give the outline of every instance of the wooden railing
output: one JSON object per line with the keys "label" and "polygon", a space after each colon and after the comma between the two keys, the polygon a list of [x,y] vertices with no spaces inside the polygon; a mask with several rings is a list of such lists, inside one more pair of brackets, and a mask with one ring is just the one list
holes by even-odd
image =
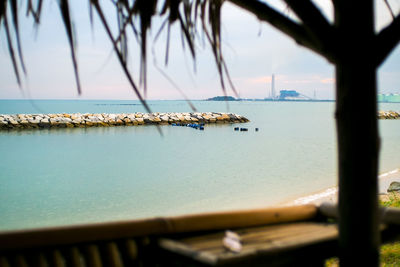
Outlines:
{"label": "wooden railing", "polygon": [[[337,218],[337,206],[324,204],[319,207],[312,205],[202,214],[163,218],[82,225],[15,231],[0,232],[0,267],[25,266],[124,266],[183,265],[189,264],[194,266],[215,265],[226,265],[233,266],[258,264],[264,262],[272,266],[290,265],[296,262],[315,260],[320,263],[328,256],[334,256],[337,251],[337,228],[335,222],[327,222],[327,218]],[[392,233],[399,233],[398,228],[389,226],[400,223],[400,210],[389,208],[381,208],[382,229],[391,237],[398,236]],[[242,246],[241,250],[234,252],[225,247],[222,241],[227,229],[234,231],[241,238]]]}

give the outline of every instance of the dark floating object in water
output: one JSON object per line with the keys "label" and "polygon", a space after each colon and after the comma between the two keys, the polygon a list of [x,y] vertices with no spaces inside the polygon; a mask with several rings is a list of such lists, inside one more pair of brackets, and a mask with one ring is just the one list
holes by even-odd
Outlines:
{"label": "dark floating object in water", "polygon": [[258,132],[259,130],[259,128],[255,128],[255,131]]}
{"label": "dark floating object in water", "polygon": [[204,130],[204,125],[205,125],[204,123],[198,124],[184,124],[176,123],[172,123],[171,126],[184,126],[196,129],[203,130]]}
{"label": "dark floating object in water", "polygon": [[239,131],[239,127],[236,127],[235,126],[234,131]]}
{"label": "dark floating object in water", "polygon": [[248,131],[248,128],[240,128],[240,131]]}

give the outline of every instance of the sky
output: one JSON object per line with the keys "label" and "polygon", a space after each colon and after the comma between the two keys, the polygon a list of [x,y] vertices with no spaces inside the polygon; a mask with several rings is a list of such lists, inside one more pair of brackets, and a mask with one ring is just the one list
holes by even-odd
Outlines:
{"label": "sky", "polygon": [[[91,26],[87,1],[71,0],[71,10],[76,32],[79,70],[82,86],[82,95],[77,92],[68,42],[56,0],[44,1],[42,21],[39,28],[35,30],[31,19],[26,19],[23,9],[20,18],[22,46],[27,72],[21,89],[17,84],[8,51],[4,30],[0,30],[0,99],[137,99],[112,51],[111,45],[95,13],[93,28]],[[264,98],[270,96],[271,84],[271,75],[275,74],[275,91],[286,90],[296,90],[305,95],[322,99],[334,99],[334,67],[324,59],[305,48],[299,46],[291,39],[264,22],[260,22],[252,15],[226,2],[222,10],[222,44],[224,56],[233,82],[241,98]],[[181,91],[190,99],[203,99],[223,94],[219,80],[219,76],[209,46],[197,45],[197,60],[193,61],[187,48],[182,47],[181,36],[177,26],[172,28],[168,67],[164,65],[166,33],[162,34],[156,43],[154,39],[161,21],[155,18],[149,38],[148,73],[148,88],[147,99],[161,99],[165,100],[184,99]],[[400,93],[400,47],[398,46],[378,70],[378,87],[380,93]],[[376,25],[377,31],[391,21],[391,17],[382,0],[376,0]],[[129,65],[134,78],[138,81],[139,65],[139,51],[135,41],[131,35]],[[333,14],[330,0],[315,1],[331,22]],[[281,10],[286,8],[281,1],[269,0],[270,4]],[[400,0],[389,1],[396,13],[400,10]],[[109,5],[107,15],[111,20],[115,12]],[[228,88],[227,95],[233,95],[232,91]],[[107,7],[107,1],[100,1]],[[288,16],[295,17],[290,12]]]}

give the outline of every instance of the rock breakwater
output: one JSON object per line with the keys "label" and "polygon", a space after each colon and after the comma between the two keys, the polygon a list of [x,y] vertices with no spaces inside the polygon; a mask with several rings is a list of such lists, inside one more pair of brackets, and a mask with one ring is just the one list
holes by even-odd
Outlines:
{"label": "rock breakwater", "polygon": [[78,113],[70,114],[18,114],[12,115],[4,114],[0,114],[0,129],[4,130],[11,129],[60,128],[89,127],[133,126],[140,125],[158,125],[178,123],[242,123],[250,121],[246,118],[237,114],[229,113],[207,112],[204,113],[198,112],[192,113],[134,113],[112,114],[91,114],[87,113],[83,114]]}
{"label": "rock breakwater", "polygon": [[392,111],[379,111],[378,114],[378,118],[381,119],[400,119],[400,112]]}

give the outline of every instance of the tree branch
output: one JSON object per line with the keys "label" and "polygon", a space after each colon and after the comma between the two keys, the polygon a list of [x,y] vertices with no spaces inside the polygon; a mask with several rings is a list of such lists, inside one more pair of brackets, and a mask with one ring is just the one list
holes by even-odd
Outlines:
{"label": "tree branch", "polygon": [[333,53],[334,48],[332,46],[334,38],[334,30],[330,23],[326,19],[319,9],[309,0],[284,0],[288,5],[296,14],[300,18],[303,23],[305,27],[313,38],[315,42],[317,42],[319,46],[330,53]]}
{"label": "tree branch", "polygon": [[274,9],[267,4],[258,0],[227,0],[230,2],[248,11],[256,16],[259,20],[267,22],[279,30],[295,40],[299,45],[306,47],[328,59],[329,61],[334,62],[333,56],[329,53],[318,43],[315,40],[305,28],[304,26],[295,22]]}
{"label": "tree branch", "polygon": [[380,31],[376,38],[376,49],[377,53],[376,58],[376,64],[377,66],[381,65],[388,56],[397,45],[400,41],[400,15],[397,15],[390,25]]}

